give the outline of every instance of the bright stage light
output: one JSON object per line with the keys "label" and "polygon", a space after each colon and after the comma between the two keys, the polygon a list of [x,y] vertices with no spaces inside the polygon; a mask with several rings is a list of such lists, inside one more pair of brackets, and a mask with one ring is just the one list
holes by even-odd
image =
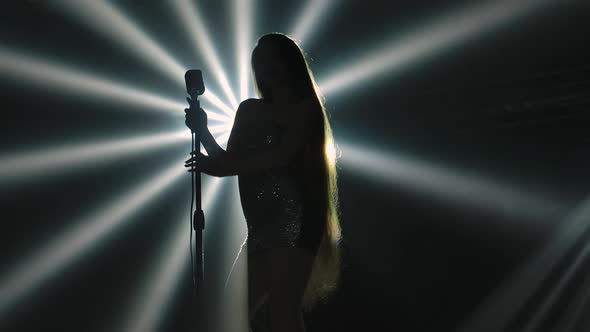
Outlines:
{"label": "bright stage light", "polygon": [[213,112],[209,111],[206,106],[205,109],[204,107],[205,111],[206,111],[208,120],[211,120],[220,121],[224,123],[229,123],[227,122],[233,123],[233,116],[231,117]]}
{"label": "bright stage light", "polygon": [[[590,289],[588,289],[588,276],[585,281],[580,281],[575,279],[581,274],[587,274],[584,269],[587,265],[590,257],[590,243],[587,238],[583,240],[583,247],[577,250],[573,260],[564,271],[560,271],[560,277],[547,293],[541,301],[537,302],[535,312],[526,323],[522,331],[525,332],[533,332],[543,330],[543,325],[558,305],[558,301],[562,300],[562,296],[573,287],[578,288],[578,295],[572,297],[577,299],[569,302],[567,312],[564,316],[568,316],[568,320],[560,322],[561,328],[557,328],[556,331],[575,331],[574,326],[587,315],[587,305],[590,294]],[[586,213],[583,218],[590,221],[590,214]],[[570,243],[572,248],[576,243]],[[564,329],[564,325],[570,327]],[[563,260],[567,259],[564,254]],[[549,278],[549,273],[545,276]],[[587,326],[584,330],[587,330]]]}
{"label": "bright stage light", "polygon": [[0,156],[0,183],[4,183],[17,180],[24,180],[29,181],[35,176],[49,176],[57,173],[70,171],[84,166],[93,165],[99,162],[107,162],[117,158],[126,158],[175,144],[184,143],[190,144],[190,131],[188,130],[176,131],[168,133],[119,138],[106,141],[71,144],[64,144],[60,146],[41,147],[33,151],[29,150],[11,155]]}
{"label": "bright stage light", "polygon": [[[548,288],[547,296],[535,300],[535,305],[540,305],[538,311],[531,317],[522,331],[537,331],[536,327],[542,318],[546,318],[547,311],[556,298],[571,281],[570,277],[588,257],[590,250],[587,237],[590,230],[590,197],[588,197],[557,226],[557,230],[547,244],[543,245],[535,254],[517,269],[496,288],[489,295],[460,327],[456,332],[468,332],[480,330],[502,331],[506,330],[507,325],[514,321],[517,315],[554,272],[558,271],[557,265],[562,264],[574,247],[581,243],[586,243],[581,250],[575,250],[576,256],[572,264],[563,270],[559,270],[559,276],[553,283],[553,287]],[[574,308],[569,308],[575,315]],[[559,331],[570,331],[568,328]]]}
{"label": "bright stage light", "polygon": [[234,122],[234,117],[230,118],[227,118],[223,120],[221,124],[213,125],[209,125],[208,128],[210,132],[214,137],[216,142],[222,147],[224,147],[230,137]]}
{"label": "bright stage light", "polygon": [[236,47],[238,75],[239,79],[240,99],[243,100],[247,99],[249,96],[250,67],[250,54],[252,47],[252,29],[253,13],[252,9],[253,5],[251,0],[234,0],[233,8],[235,33],[237,43]]}
{"label": "bright stage light", "polygon": [[472,207],[511,217],[516,217],[523,221],[530,220],[549,220],[563,211],[563,203],[552,198],[519,190],[513,187],[494,181],[487,180],[477,175],[461,173],[425,162],[399,155],[393,156],[386,152],[371,150],[364,146],[357,146],[350,144],[339,144],[342,152],[341,162],[346,168],[358,171],[358,173],[384,180],[402,189],[434,197],[446,202],[468,207]]}
{"label": "bright stage light", "polygon": [[173,3],[177,13],[187,30],[188,34],[193,38],[193,45],[198,52],[202,53],[203,57],[211,69],[229,100],[232,107],[236,109],[238,105],[237,101],[228,82],[227,77],[219,60],[219,57],[210,38],[203,20],[195,3],[188,0],[174,0]]}
{"label": "bright stage light", "polygon": [[[102,0],[57,0],[49,3],[55,7],[68,12],[74,17],[83,23],[88,25],[97,31],[106,35],[123,46],[127,51],[131,52],[139,58],[168,76],[171,80],[179,85],[184,91],[185,87],[184,76],[185,72],[188,68],[180,64],[165,50],[160,46],[138,26],[111,4]],[[208,89],[204,96],[215,105],[224,110],[230,108]]]}
{"label": "bright stage light", "polygon": [[117,197],[111,202],[98,207],[73,227],[56,237],[49,243],[35,250],[35,254],[28,258],[21,260],[21,264],[10,270],[9,274],[0,277],[0,316],[4,315],[10,308],[30,295],[39,287],[69,265],[88,254],[99,244],[104,245],[110,234],[120,231],[127,221],[144,206],[152,200],[160,196],[163,191],[187,173],[184,165],[185,156],[181,159],[177,160],[169,167],[160,172],[157,176]]}
{"label": "bright stage light", "polygon": [[316,31],[315,27],[321,22],[320,20],[335,1],[333,0],[308,0],[306,5],[299,15],[293,27],[290,31],[289,35],[303,43],[308,44],[310,41],[308,37],[312,31]]}
{"label": "bright stage light", "polygon": [[404,36],[391,41],[389,45],[382,47],[357,61],[347,65],[324,78],[318,81],[321,91],[326,95],[332,95],[358,84],[363,84],[368,80],[384,74],[389,74],[393,71],[407,69],[408,65],[424,58],[438,54],[444,50],[450,49],[459,43],[467,41],[501,25],[506,24],[542,7],[549,0],[525,0],[519,1],[505,0],[503,1],[490,1],[482,5],[480,4],[442,18],[434,23]]}
{"label": "bright stage light", "polygon": [[224,123],[224,124],[212,126],[209,126],[209,130],[213,135],[220,134],[225,134],[229,131],[231,130],[231,124],[227,123]]}
{"label": "bright stage light", "polygon": [[117,8],[107,1],[99,0],[58,0],[50,3],[61,10],[71,12],[72,16],[101,33],[103,33],[119,43],[128,50],[132,52],[144,61],[166,74],[174,81],[184,86],[184,75],[187,68],[180,64],[148,35]]}
{"label": "bright stage light", "polygon": [[[189,206],[181,210],[187,212],[180,217],[167,243],[166,250],[156,259],[152,269],[147,275],[145,282],[134,297],[134,303],[131,307],[133,312],[128,316],[129,320],[120,331],[140,332],[149,331],[158,331],[161,322],[179,285],[184,271],[188,271],[190,266],[190,249],[189,228]],[[206,177],[202,189],[202,208],[208,220],[212,216],[208,211],[213,211],[213,205],[217,200],[220,185],[224,182],[219,178]]]}
{"label": "bright stage light", "polygon": [[25,81],[29,84],[37,85],[53,92],[68,91],[72,93],[80,93],[88,96],[112,99],[139,106],[148,111],[163,111],[178,114],[185,106],[171,99],[137,89],[109,79],[101,78],[94,74],[80,71],[61,65],[32,57],[21,52],[17,52],[0,47],[0,73],[5,76],[10,77],[17,83]]}
{"label": "bright stage light", "polygon": [[235,112],[231,117],[225,118],[222,124],[215,125],[209,126],[209,129],[211,133],[215,135],[218,134],[229,134],[231,131],[233,127],[235,120]]}
{"label": "bright stage light", "polygon": [[[101,78],[95,74],[86,72],[48,61],[30,56],[25,53],[7,49],[0,47],[0,73],[4,76],[13,80],[19,84],[25,82],[58,93],[82,94],[88,97],[108,99],[110,101],[114,100],[136,106],[140,106],[147,111],[162,111],[179,116],[183,115],[182,110],[188,106],[169,98],[145,91],[105,78]],[[230,116],[225,116],[214,112],[207,108],[208,117],[213,120],[232,121],[235,112],[228,107],[210,92],[206,92],[204,96],[206,100],[222,110]]]}
{"label": "bright stage light", "polygon": [[215,95],[211,92],[207,89],[203,95],[203,97],[207,99],[207,101],[211,103],[223,111],[224,113],[233,118],[235,111],[235,110],[226,105]]}
{"label": "bright stage light", "polygon": [[226,133],[222,134],[215,138],[217,143],[221,146],[223,147],[227,142],[228,141],[231,134],[231,132],[224,132]]}

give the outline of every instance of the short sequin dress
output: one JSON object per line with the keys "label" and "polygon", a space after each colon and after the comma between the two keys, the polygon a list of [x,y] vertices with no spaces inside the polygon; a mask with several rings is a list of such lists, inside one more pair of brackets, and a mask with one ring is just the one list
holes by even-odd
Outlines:
{"label": "short sequin dress", "polygon": [[[313,252],[317,251],[321,238],[322,224],[316,198],[306,192],[304,177],[305,161],[303,157],[304,152],[302,150],[287,166],[271,168],[253,173],[238,175],[240,196],[244,214],[246,219],[248,232],[247,244],[248,254],[259,252],[269,249],[286,247],[307,248]],[[269,124],[246,136],[239,135],[240,145],[240,152],[253,153],[278,146],[284,130],[281,126]]]}

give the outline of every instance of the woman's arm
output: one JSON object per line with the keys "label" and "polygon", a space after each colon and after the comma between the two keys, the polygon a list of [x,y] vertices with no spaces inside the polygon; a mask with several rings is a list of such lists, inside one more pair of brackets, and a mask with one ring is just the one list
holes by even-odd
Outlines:
{"label": "woman's arm", "polygon": [[237,110],[233,125],[230,134],[227,145],[227,151],[220,147],[206,126],[202,129],[201,142],[207,151],[208,157],[197,151],[192,152],[193,157],[186,161],[185,166],[192,168],[188,171],[200,171],[213,176],[227,176],[232,174],[226,174],[226,171],[220,167],[220,161],[226,159],[228,154],[237,154],[239,149],[239,141],[245,129],[246,125],[244,119],[244,110],[255,101],[249,99],[241,102]]}
{"label": "woman's arm", "polygon": [[241,102],[236,112],[234,123],[231,130],[227,145],[226,153],[236,153],[240,149],[239,145],[244,136],[247,129],[248,124],[245,117],[248,115],[247,110],[251,108],[256,101],[255,99],[248,99]]}
{"label": "woman's arm", "polygon": [[186,117],[185,123],[193,132],[197,132],[199,135],[199,141],[204,147],[208,155],[213,157],[221,155],[226,151],[218,144],[208,128],[207,123],[207,113],[200,107],[199,103],[194,101],[189,97],[187,97],[187,101],[190,105],[190,109],[185,109]]}
{"label": "woman's arm", "polygon": [[200,136],[200,141],[207,152],[208,155],[212,157],[217,157],[226,152],[216,141],[212,134],[210,132],[207,127],[202,128],[204,129]]}
{"label": "woman's arm", "polygon": [[[295,156],[305,144],[310,137],[316,121],[318,112],[313,103],[302,103],[295,109],[285,111],[283,120],[286,125],[286,129],[283,138],[278,146],[270,149],[252,154],[248,154],[230,149],[224,153],[214,156],[197,155],[197,156],[188,160],[189,165],[194,165],[197,169],[214,176],[227,176],[247,173],[287,165]],[[236,122],[238,122],[238,116],[236,116]]]}

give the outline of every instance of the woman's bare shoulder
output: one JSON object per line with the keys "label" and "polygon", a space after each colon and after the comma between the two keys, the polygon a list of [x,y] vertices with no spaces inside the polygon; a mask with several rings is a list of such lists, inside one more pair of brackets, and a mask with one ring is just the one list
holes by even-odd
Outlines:
{"label": "woman's bare shoulder", "polygon": [[256,112],[259,111],[262,105],[262,101],[259,99],[254,98],[250,98],[241,102],[236,112],[236,117],[249,118]]}
{"label": "woman's bare shoulder", "polygon": [[235,116],[236,120],[240,120],[242,122],[248,122],[249,119],[253,118],[253,113],[255,113],[260,106],[258,106],[260,102],[258,99],[253,98],[249,98],[241,102],[237,109],[236,114]]}
{"label": "woman's bare shoulder", "polygon": [[249,110],[261,108],[260,107],[262,103],[262,100],[255,98],[250,98],[243,100],[240,104],[237,111],[244,110]]}

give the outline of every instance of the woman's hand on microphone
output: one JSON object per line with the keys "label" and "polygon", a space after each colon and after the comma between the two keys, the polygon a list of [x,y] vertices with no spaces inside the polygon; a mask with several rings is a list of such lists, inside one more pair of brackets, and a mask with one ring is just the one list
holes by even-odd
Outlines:
{"label": "woman's hand on microphone", "polygon": [[189,129],[190,128],[192,132],[196,132],[200,135],[202,133],[207,130],[207,114],[202,108],[198,107],[190,97],[187,97],[187,100],[190,106],[190,108],[185,109],[185,123]]}
{"label": "woman's hand on microphone", "polygon": [[219,161],[205,155],[199,151],[194,151],[190,154],[194,156],[185,161],[185,167],[189,168],[187,172],[202,172],[209,175],[219,177],[228,175],[224,171],[219,162]]}

